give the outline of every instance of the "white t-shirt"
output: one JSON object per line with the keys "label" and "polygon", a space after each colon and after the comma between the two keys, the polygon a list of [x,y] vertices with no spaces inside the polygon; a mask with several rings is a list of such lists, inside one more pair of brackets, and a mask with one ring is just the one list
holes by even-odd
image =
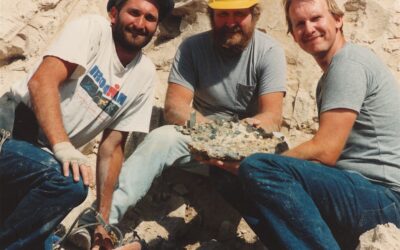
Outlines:
{"label": "white t-shirt", "polygon": [[[152,109],[154,88],[157,78],[154,64],[140,52],[133,61],[124,67],[117,56],[110,23],[101,16],[89,15],[71,22],[65,27],[60,36],[43,56],[54,56],[78,65],[71,78],[64,82],[60,90],[62,117],[65,129],[72,143],[77,147],[81,146],[89,141],[106,128],[121,131],[127,131],[148,132]],[[29,92],[27,86],[28,82],[40,63],[39,63],[23,82],[13,86],[12,91],[17,101],[21,101],[31,107]],[[48,143],[41,130],[39,138],[42,142]]]}

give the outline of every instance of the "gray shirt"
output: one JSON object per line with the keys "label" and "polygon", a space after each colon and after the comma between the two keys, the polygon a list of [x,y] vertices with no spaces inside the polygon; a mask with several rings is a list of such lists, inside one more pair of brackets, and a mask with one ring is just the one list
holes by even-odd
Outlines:
{"label": "gray shirt", "polygon": [[265,94],[275,92],[285,92],[286,70],[286,64],[284,50],[279,46],[277,42],[267,35],[259,31],[255,31],[254,36],[244,51],[238,55],[227,55],[220,52],[213,44],[212,32],[208,31],[191,37],[183,42],[176,53],[169,77],[169,82],[177,83],[193,91],[194,93],[193,107],[205,116],[213,116],[230,118],[236,114],[241,118],[252,116],[257,113],[258,103],[258,97]]}
{"label": "gray shirt", "polygon": [[347,43],[334,57],[327,71],[320,79],[317,90],[317,101],[319,113],[338,108],[343,108],[356,111],[358,115],[344,149],[337,163],[338,168],[357,171],[373,181],[390,187],[396,191],[400,191],[400,88],[391,72],[377,56],[368,49],[349,43]]}

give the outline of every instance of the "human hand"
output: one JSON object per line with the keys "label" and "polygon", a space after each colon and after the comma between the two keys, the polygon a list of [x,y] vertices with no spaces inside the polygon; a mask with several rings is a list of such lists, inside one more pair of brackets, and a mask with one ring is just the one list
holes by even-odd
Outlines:
{"label": "human hand", "polygon": [[261,126],[261,121],[255,118],[249,117],[250,118],[246,118],[242,120],[243,122],[247,123],[247,124],[252,126],[258,128]]}
{"label": "human hand", "polygon": [[238,175],[238,171],[240,166],[240,161],[224,161],[216,159],[206,159],[199,155],[195,155],[194,158],[196,160],[204,164],[209,165],[215,166],[231,173],[235,175]]}
{"label": "human hand", "polygon": [[72,168],[73,176],[74,181],[78,182],[81,174],[83,181],[85,185],[93,186],[93,174],[91,168],[87,164],[87,158],[79,151],[69,142],[62,142],[54,145],[53,147],[53,151],[55,158],[63,164],[63,173],[65,177],[69,176],[69,171],[70,167]]}
{"label": "human hand", "polygon": [[238,175],[238,173],[240,165],[240,161],[223,161],[214,159],[210,159],[211,166],[212,165],[213,165],[231,173],[235,175]]}
{"label": "human hand", "polygon": [[94,239],[93,244],[91,249],[94,250],[109,250],[113,249],[113,244],[112,240],[107,232],[104,228],[104,227],[100,225],[96,227],[94,234]]}
{"label": "human hand", "polygon": [[134,240],[133,242],[125,244],[116,248],[113,248],[113,244],[111,239],[104,228],[102,226],[98,226],[95,231],[94,237],[94,241],[91,250],[112,250],[110,249],[119,250],[139,250],[144,249],[144,243],[140,240]]}

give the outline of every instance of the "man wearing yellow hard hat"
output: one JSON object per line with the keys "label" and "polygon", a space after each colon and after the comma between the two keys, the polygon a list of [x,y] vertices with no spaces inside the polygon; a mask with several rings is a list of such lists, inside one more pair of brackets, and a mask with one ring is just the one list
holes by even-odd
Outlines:
{"label": "man wearing yellow hard hat", "polygon": [[213,9],[244,9],[249,8],[259,3],[259,0],[211,0],[208,2],[208,6]]}
{"label": "man wearing yellow hard hat", "polygon": [[[114,191],[109,223],[117,222],[131,205],[135,205],[140,198],[144,196],[150,187],[154,178],[160,174],[164,168],[171,166],[181,166],[196,163],[188,149],[189,137],[177,132],[173,124],[184,125],[191,115],[196,114],[196,123],[202,123],[215,119],[231,119],[237,117],[255,126],[260,126],[270,131],[275,131],[279,130],[282,118],[282,104],[285,91],[286,73],[286,65],[284,51],[278,43],[270,36],[256,29],[256,24],[261,13],[261,7],[258,0],[210,0],[209,5],[209,15],[212,29],[190,37],[183,42],[176,53],[170,73],[164,113],[166,121],[170,125],[166,125],[151,131],[124,164],[119,179],[119,187]],[[210,168],[210,177],[221,180],[233,178],[230,174],[217,168]],[[241,200],[240,191],[223,192],[234,195],[239,199],[233,200],[226,196],[227,200],[235,204],[246,204]],[[232,188],[239,188],[234,178]],[[238,207],[243,213],[245,208]]]}

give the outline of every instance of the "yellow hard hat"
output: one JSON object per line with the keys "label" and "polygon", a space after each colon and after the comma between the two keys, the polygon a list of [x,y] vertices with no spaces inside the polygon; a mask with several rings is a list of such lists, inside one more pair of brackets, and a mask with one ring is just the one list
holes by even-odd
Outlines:
{"label": "yellow hard hat", "polygon": [[258,3],[260,1],[258,0],[209,0],[208,5],[210,8],[215,9],[244,9],[249,8]]}

